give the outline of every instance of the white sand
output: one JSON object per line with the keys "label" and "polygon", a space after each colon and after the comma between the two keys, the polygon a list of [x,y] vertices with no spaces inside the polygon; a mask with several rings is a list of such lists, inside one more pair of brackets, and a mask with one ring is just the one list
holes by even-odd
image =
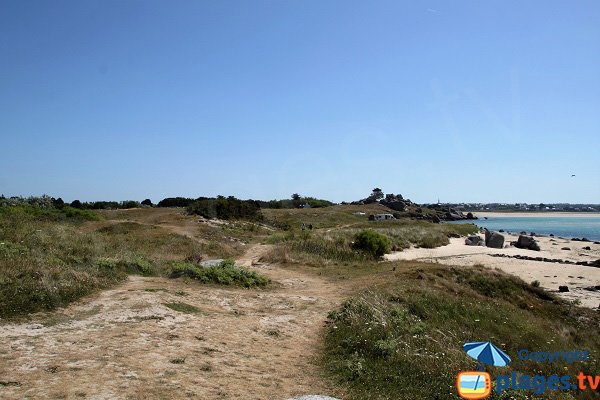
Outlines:
{"label": "white sand", "polygon": [[[580,242],[557,238],[543,237],[536,237],[542,250],[536,251],[514,248],[496,249],[478,246],[469,246],[464,244],[465,238],[452,238],[449,245],[433,249],[412,248],[390,254],[384,257],[389,260],[415,260],[431,262],[437,262],[450,265],[472,265],[479,264],[492,268],[498,268],[508,273],[514,274],[529,283],[535,280],[539,281],[541,286],[552,292],[558,293],[558,286],[567,285],[570,291],[566,293],[559,293],[561,297],[570,300],[579,300],[583,306],[597,309],[600,305],[600,291],[585,291],[585,287],[600,285],[600,268],[574,265],[496,257],[490,254],[522,255],[532,257],[540,257],[576,261],[594,261],[600,259],[600,246],[591,242]],[[518,236],[505,234],[505,245],[517,240]],[[582,250],[585,246],[590,246],[592,250]],[[560,250],[567,246],[572,250]]]}

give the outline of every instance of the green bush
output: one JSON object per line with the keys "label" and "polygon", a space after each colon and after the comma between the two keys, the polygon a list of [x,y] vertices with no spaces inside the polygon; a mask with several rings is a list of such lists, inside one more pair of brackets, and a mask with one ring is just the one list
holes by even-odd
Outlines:
{"label": "green bush", "polygon": [[270,283],[270,279],[253,271],[250,271],[244,268],[236,266],[233,260],[224,260],[221,264],[205,268],[189,262],[176,262],[171,274],[171,278],[177,278],[183,276],[198,280],[203,283],[214,283],[224,285],[239,285],[245,287],[265,286]]}
{"label": "green bush", "polygon": [[358,250],[366,252],[376,258],[382,257],[385,254],[390,252],[391,248],[391,243],[388,237],[372,230],[364,230],[355,235],[353,247]]}

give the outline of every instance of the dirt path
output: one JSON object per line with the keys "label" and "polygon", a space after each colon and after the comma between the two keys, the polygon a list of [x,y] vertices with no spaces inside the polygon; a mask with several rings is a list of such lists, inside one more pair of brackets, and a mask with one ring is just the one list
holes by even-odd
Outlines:
{"label": "dirt path", "polygon": [[[269,246],[252,246],[238,261],[245,265],[252,265],[275,281],[273,288],[265,290],[250,290],[203,285],[176,280],[132,276],[121,286],[84,299],[58,312],[41,314],[31,323],[0,325],[0,399],[36,398],[140,399],[144,398],[253,399],[281,399],[304,394],[336,394],[332,388],[327,387],[314,365],[326,314],[349,294],[338,285],[314,276],[272,265],[256,265],[258,258]],[[167,307],[168,303],[183,303],[199,308],[195,313],[180,312]]]}

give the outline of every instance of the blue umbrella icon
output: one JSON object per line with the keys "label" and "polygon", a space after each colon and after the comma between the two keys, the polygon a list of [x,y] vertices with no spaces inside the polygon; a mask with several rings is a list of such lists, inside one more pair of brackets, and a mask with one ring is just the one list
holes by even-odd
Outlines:
{"label": "blue umbrella icon", "polygon": [[465,352],[471,357],[484,364],[496,366],[506,366],[511,362],[511,358],[496,346],[490,342],[468,342],[470,343],[465,343],[463,347]]}

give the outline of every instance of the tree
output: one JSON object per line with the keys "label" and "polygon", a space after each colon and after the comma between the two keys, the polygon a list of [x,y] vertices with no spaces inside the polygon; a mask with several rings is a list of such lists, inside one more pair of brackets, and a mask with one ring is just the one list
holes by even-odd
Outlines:
{"label": "tree", "polygon": [[74,208],[81,209],[83,208],[83,206],[80,200],[75,200],[70,203],[70,206]]}
{"label": "tree", "polygon": [[153,204],[151,200],[150,199],[146,199],[142,201],[141,204],[147,206],[151,206],[149,207],[153,206]]}
{"label": "tree", "polygon": [[297,208],[301,206],[303,202],[302,203],[302,198],[299,194],[295,193],[291,196],[292,198],[292,202],[294,207]]}
{"label": "tree", "polygon": [[60,198],[56,199],[52,198],[52,202],[54,207],[58,209],[62,209],[63,208],[65,204],[62,198]]}
{"label": "tree", "polygon": [[379,188],[375,187],[377,188],[374,188],[370,197],[372,197],[376,200],[382,199],[384,196],[384,195],[383,191]]}

